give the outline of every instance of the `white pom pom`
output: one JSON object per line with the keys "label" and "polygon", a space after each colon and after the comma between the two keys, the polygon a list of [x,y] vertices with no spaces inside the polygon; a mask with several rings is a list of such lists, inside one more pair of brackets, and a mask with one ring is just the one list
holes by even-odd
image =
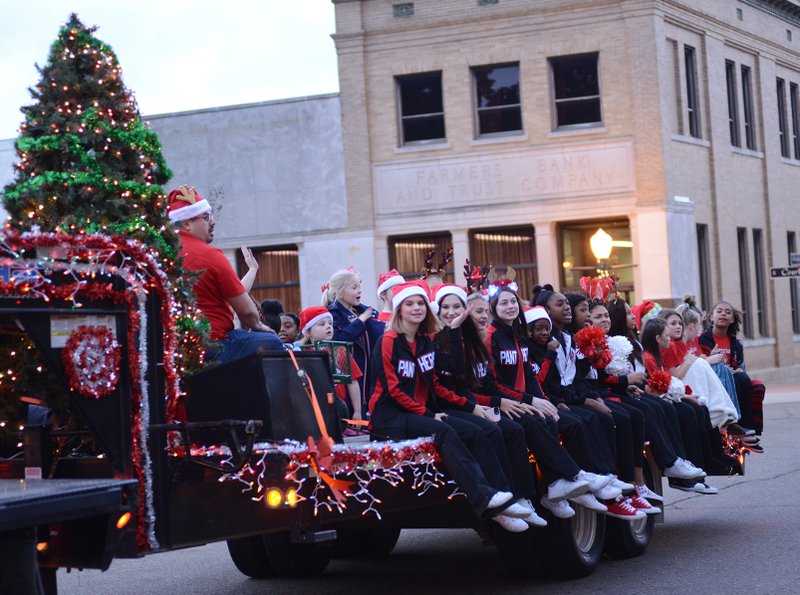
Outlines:
{"label": "white pom pom", "polygon": [[626,375],[632,371],[632,367],[628,359],[633,350],[633,346],[627,338],[623,336],[610,336],[607,340],[609,349],[612,355],[612,360],[606,368],[606,372],[611,375],[618,376]]}

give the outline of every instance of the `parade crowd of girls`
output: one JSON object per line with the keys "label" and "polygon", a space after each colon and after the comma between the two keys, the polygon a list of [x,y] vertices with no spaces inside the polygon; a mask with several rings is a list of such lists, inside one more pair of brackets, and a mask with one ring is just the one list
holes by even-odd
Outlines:
{"label": "parade crowd of girls", "polygon": [[336,272],[324,288],[321,306],[309,308],[298,315],[277,312],[273,323],[287,347],[329,340],[352,342],[351,383],[338,389],[343,418],[368,420],[373,439],[406,439],[432,435],[444,464],[477,514],[515,533],[546,525],[548,517],[571,518],[576,504],[630,522],[659,512],[663,497],[647,486],[644,473],[646,447],[672,488],[703,494],[717,494],[706,475],[733,475],[741,463],[736,455],[744,450],[761,453],[763,384],[748,375],[738,334],[742,315],[726,300],[715,304],[707,319],[688,296],[674,311],[649,301],[632,307],[616,293],[613,277],[581,279],[582,293],[559,293],[551,285],[537,286],[529,301],[523,301],[512,278],[497,278],[493,269],[465,266],[465,287],[442,282],[449,253],[436,268],[429,253],[421,279],[407,281],[394,269],[378,280],[379,311],[362,303],[361,280],[352,268]]}

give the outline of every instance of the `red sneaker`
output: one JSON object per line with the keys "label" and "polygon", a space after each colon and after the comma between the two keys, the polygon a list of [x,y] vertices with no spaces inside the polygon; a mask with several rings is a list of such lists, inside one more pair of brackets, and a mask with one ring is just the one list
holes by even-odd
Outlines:
{"label": "red sneaker", "polygon": [[629,498],[631,504],[634,508],[647,514],[657,514],[661,513],[661,508],[652,505],[648,501],[637,494]]}
{"label": "red sneaker", "polygon": [[609,516],[623,520],[631,521],[641,519],[646,517],[646,514],[642,511],[640,511],[631,504],[631,499],[620,496],[616,500],[607,502],[605,503],[608,509],[606,513]]}

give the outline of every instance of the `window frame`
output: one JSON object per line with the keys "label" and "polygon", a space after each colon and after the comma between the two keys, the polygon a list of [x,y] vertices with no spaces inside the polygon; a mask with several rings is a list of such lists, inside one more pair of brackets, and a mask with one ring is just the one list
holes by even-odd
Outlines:
{"label": "window frame", "polygon": [[742,330],[745,337],[749,338],[753,338],[753,329],[751,316],[752,312],[751,305],[751,291],[750,270],[747,228],[737,227],[737,246],[738,250],[741,302],[743,321]]}
{"label": "window frame", "polygon": [[[536,246],[536,235],[534,225],[526,226],[492,227],[470,229],[468,234],[470,261],[474,266],[499,265],[500,268],[510,266],[519,271],[530,270],[532,274],[531,287],[519,284],[519,295],[524,299],[528,299],[532,293],[533,288],[538,282],[539,274]],[[489,235],[508,236],[514,234],[520,236],[528,234],[531,244],[531,263],[501,263],[494,259],[490,262],[483,262],[477,255],[476,242],[481,241],[477,236],[482,234]],[[503,270],[498,271],[503,274]]]}
{"label": "window frame", "polygon": [[[551,91],[552,131],[562,131],[577,130],[603,127],[605,122],[602,98],[603,94],[602,81],[600,75],[600,52],[594,52],[547,57]],[[561,62],[580,58],[594,57],[598,91],[597,95],[590,95],[578,97],[556,99],[556,78],[553,66],[555,62]],[[559,103],[586,101],[596,99],[598,105],[599,117],[598,121],[560,125],[558,121],[558,107]]]}
{"label": "window frame", "polygon": [[[524,125],[521,80],[521,67],[520,62],[507,62],[501,63],[477,66],[470,67],[474,116],[474,134],[475,138],[490,138],[504,136],[511,136],[524,134]],[[517,71],[517,79],[519,102],[515,104],[506,104],[499,106],[480,107],[479,103],[477,79],[476,74],[481,71],[486,71],[498,68],[506,68],[508,67],[516,67]],[[517,107],[519,113],[520,127],[516,129],[492,132],[482,132],[480,116],[482,112],[498,111],[511,108]]]}
{"label": "window frame", "polygon": [[[299,246],[295,244],[282,244],[280,245],[260,246],[251,248],[253,255],[259,263],[259,272],[267,272],[273,269],[267,261],[262,262],[259,257],[264,253],[275,252],[293,252],[296,259],[296,269],[297,275],[296,280],[285,280],[272,283],[258,283],[258,273],[249,292],[258,303],[268,297],[274,299],[281,299],[287,312],[299,312],[302,306],[302,292],[300,280],[300,263]],[[241,251],[236,251],[236,264],[240,279],[248,270]],[[297,288],[296,303],[292,303],[283,293],[292,289]],[[277,296],[273,294],[260,298],[256,297],[257,292],[275,290],[281,291],[281,295]]]}
{"label": "window frame", "polygon": [[711,305],[711,278],[710,255],[709,228],[708,224],[698,223],[696,227],[698,258],[699,287],[700,291],[700,303],[703,308],[709,308]]}
{"label": "window frame", "polygon": [[[427,240],[433,240],[433,247],[437,247],[436,240],[447,239],[438,247],[433,259],[433,266],[437,265],[441,259],[440,249],[446,249],[453,246],[452,233],[448,230],[435,230],[428,232],[423,232],[415,234],[407,234],[395,235],[387,237],[387,245],[389,265],[389,269],[395,269],[409,281],[420,277],[420,270],[424,265],[424,258],[428,248],[421,246],[415,247],[418,251],[418,269],[401,270],[397,260],[396,245],[403,242],[423,243]],[[454,283],[454,263],[451,259],[446,270],[445,283]]]}
{"label": "window frame", "polygon": [[789,142],[786,102],[786,86],[784,78],[776,77],[776,85],[778,120],[778,127],[781,156],[788,159],[791,156]]}
{"label": "window frame", "polygon": [[686,87],[686,108],[689,136],[696,138],[702,138],[698,87],[696,51],[694,47],[689,45],[684,44],[684,75]]}
{"label": "window frame", "polygon": [[728,103],[728,112],[730,141],[732,146],[741,148],[741,135],[738,108],[738,87],[736,77],[737,74],[735,61],[725,60],[726,74],[726,84]]}
{"label": "window frame", "polygon": [[791,112],[792,143],[794,152],[794,160],[800,160],[800,93],[797,83],[790,82],[789,87],[790,108]]}
{"label": "window frame", "polygon": [[743,105],[744,129],[745,142],[747,149],[755,151],[757,150],[755,123],[755,116],[753,98],[751,68],[746,65],[741,65],[741,80]]}
{"label": "window frame", "polygon": [[[793,334],[800,335],[800,280],[796,279],[789,279],[792,327]],[[792,253],[797,252],[797,235],[795,231],[789,230],[787,233],[787,259]]]}
{"label": "window frame", "polygon": [[[444,101],[443,71],[439,70],[427,71],[394,76],[395,93],[397,110],[396,110],[398,138],[398,146],[402,147],[411,146],[416,146],[430,144],[442,144],[446,142],[447,138],[447,134]],[[430,112],[422,114],[412,114],[407,116],[403,115],[402,82],[417,77],[428,76],[430,75],[438,75],[439,81],[441,100],[441,111],[437,112]],[[443,136],[434,138],[422,139],[409,141],[405,140],[406,133],[404,123],[408,120],[426,118],[432,117],[441,117]]]}
{"label": "window frame", "polygon": [[759,228],[753,228],[752,231],[753,248],[756,298],[755,310],[759,335],[763,337],[769,336],[768,326],[765,269],[764,238],[763,230]]}

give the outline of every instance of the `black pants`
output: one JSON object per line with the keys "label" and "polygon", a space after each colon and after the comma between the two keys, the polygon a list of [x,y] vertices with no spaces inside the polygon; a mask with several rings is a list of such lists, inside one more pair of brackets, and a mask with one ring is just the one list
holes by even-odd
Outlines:
{"label": "black pants", "polygon": [[446,469],[466,496],[470,505],[479,516],[483,514],[491,497],[498,491],[510,491],[510,487],[487,437],[476,425],[468,423],[454,416],[449,416],[443,421],[407,412],[392,411],[388,416],[377,407],[372,416],[373,431],[392,440],[411,439],[426,436],[433,436],[435,444]]}
{"label": "black pants", "polygon": [[722,439],[717,429],[712,426],[707,407],[684,402],[676,403],[676,410],[680,420],[684,438],[684,444],[686,448],[687,459],[695,465],[709,471],[729,463],[725,458],[722,443]]}
{"label": "black pants", "polygon": [[[599,420],[609,444],[613,445],[615,455],[616,469],[619,476],[623,481],[632,482],[634,478],[634,466],[641,466],[643,460],[641,454],[643,448],[644,434],[644,419],[638,411],[628,412],[620,403],[604,400],[603,402],[611,411],[611,415],[597,411],[585,405],[570,406],[571,410],[577,412],[585,412]],[[638,449],[634,448],[634,439],[640,440]],[[638,426],[634,437],[634,425]],[[636,417],[635,421],[631,419],[632,414]],[[637,449],[639,455],[637,464]]]}
{"label": "black pants", "polygon": [[495,423],[465,411],[455,410],[447,410],[448,417],[456,417],[466,422],[477,426],[487,437],[499,462],[504,475],[512,485],[512,491],[516,497],[534,499],[536,492],[532,466],[529,461],[524,430],[520,425],[506,418],[501,418],[500,422]]}
{"label": "black pants", "polygon": [[615,468],[614,457],[611,445],[609,443],[599,420],[592,416],[585,416],[575,411],[566,411],[559,409],[557,427],[563,438],[565,448],[581,469],[602,474],[614,473]]}
{"label": "black pants", "polygon": [[655,409],[660,410],[663,415],[665,422],[663,427],[665,435],[668,438],[677,457],[685,459],[687,458],[680,425],[676,409],[673,403],[655,396],[646,393],[641,396],[641,401],[649,403]]}
{"label": "black pants", "polygon": [[[667,429],[668,423],[661,407],[642,398],[637,398],[630,396],[621,396],[622,403],[629,407],[634,407],[641,412],[645,420],[645,437],[650,443],[650,450],[657,465],[662,470],[672,465],[679,456],[675,450]],[[668,403],[664,402],[669,407],[673,407]]]}
{"label": "black pants", "polygon": [[527,447],[534,456],[545,483],[547,485],[560,478],[573,480],[580,470],[578,465],[563,446],[559,443],[558,436],[557,423],[551,418],[532,415],[524,415],[512,421],[523,429]]}

